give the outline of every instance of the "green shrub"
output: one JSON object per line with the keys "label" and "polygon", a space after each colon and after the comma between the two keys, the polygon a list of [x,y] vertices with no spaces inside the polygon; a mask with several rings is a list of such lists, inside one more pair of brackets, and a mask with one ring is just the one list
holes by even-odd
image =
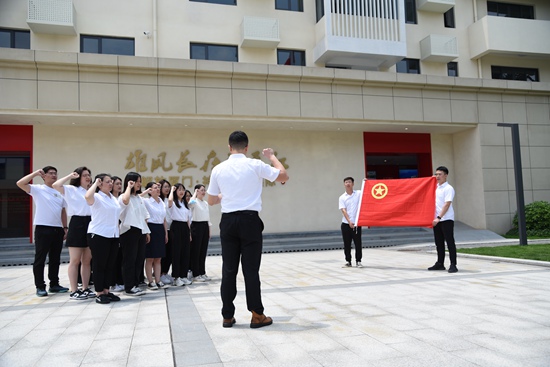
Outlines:
{"label": "green shrub", "polygon": [[[536,201],[525,206],[526,231],[528,236],[546,237],[550,237],[550,203],[545,201]],[[519,235],[518,220],[517,212],[513,220],[513,228],[506,235]]]}

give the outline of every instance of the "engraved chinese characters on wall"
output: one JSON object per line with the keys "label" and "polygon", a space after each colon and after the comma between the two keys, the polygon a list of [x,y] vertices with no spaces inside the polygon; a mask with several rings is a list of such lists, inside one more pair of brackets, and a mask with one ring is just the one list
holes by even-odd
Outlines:
{"label": "engraved chinese characters on wall", "polygon": [[[216,152],[212,150],[203,158],[195,158],[188,149],[184,151],[179,152],[179,156],[175,153],[162,152],[158,154],[151,154],[148,161],[148,154],[141,149],[137,149],[128,153],[124,169],[134,171],[141,174],[143,184],[153,181],[157,182],[163,179],[167,179],[172,184],[180,182],[186,187],[190,188],[199,183],[207,186],[209,182],[211,170],[221,161]],[[261,159],[261,151],[256,151],[251,153],[251,157],[257,159]],[[278,157],[283,166],[288,170],[287,158],[282,158]],[[264,179],[264,186],[268,187],[276,184]],[[204,162],[200,166],[195,163],[194,159],[198,162]],[[278,156],[277,152],[273,153]]]}

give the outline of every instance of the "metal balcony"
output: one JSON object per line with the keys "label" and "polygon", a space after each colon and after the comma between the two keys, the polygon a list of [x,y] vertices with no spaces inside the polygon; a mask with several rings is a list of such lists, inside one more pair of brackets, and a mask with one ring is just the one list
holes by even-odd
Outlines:
{"label": "metal balcony", "polygon": [[403,0],[324,0],[324,15],[316,25],[316,45],[313,51],[315,63],[323,63],[328,66],[346,67],[354,69],[381,70],[391,67],[406,56],[406,42],[404,4]]}
{"label": "metal balcony", "polygon": [[253,47],[275,49],[280,42],[279,33],[279,23],[278,19],[270,18],[244,16],[242,24],[242,38],[241,47]]}
{"label": "metal balcony", "polygon": [[32,31],[36,33],[56,34],[74,36],[77,34],[76,29],[76,12],[72,0],[28,0],[28,14],[27,23]]}

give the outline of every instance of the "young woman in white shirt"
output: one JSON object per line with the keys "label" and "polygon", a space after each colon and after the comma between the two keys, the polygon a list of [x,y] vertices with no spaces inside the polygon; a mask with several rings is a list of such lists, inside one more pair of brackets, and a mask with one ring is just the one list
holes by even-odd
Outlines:
{"label": "young woman in white shirt", "polygon": [[203,282],[211,279],[206,275],[205,264],[209,242],[211,235],[210,226],[211,228],[208,203],[204,200],[206,193],[205,185],[197,184],[194,188],[194,193],[189,202],[189,206],[192,212],[191,235],[192,235],[191,250],[191,267],[195,281]]}
{"label": "young woman in white shirt", "polygon": [[[113,292],[122,292],[124,291],[122,271],[122,251],[119,243],[115,261],[114,270],[110,291]],[[122,179],[117,176],[112,176],[113,185],[111,193],[118,201],[118,197],[122,194]]]}
{"label": "young woman in white shirt", "polygon": [[123,254],[123,274],[125,293],[132,296],[143,295],[143,290],[138,287],[140,276],[143,272],[145,257],[145,247],[150,239],[149,235],[150,231],[147,225],[147,221],[149,214],[142,199],[139,195],[141,192],[141,175],[135,172],[129,172],[124,179],[124,186],[126,188],[123,194],[119,196],[118,201],[121,207],[120,222],[120,243]]}
{"label": "young woman in white shirt", "polygon": [[163,201],[160,198],[160,184],[153,182],[149,182],[146,186],[145,192],[149,194],[149,198],[143,200],[150,216],[147,222],[150,232],[150,242],[146,245],[145,254],[145,271],[147,279],[147,287],[152,290],[156,290],[166,285],[160,280],[161,268],[161,258],[165,256],[166,249],[165,245],[168,240],[168,233],[166,225],[166,208]]}
{"label": "young woman in white shirt", "polygon": [[191,218],[191,212],[185,199],[185,188],[182,183],[177,183],[172,189],[168,198],[168,205],[172,219],[172,223],[170,228],[172,252],[172,276],[176,286],[190,285],[193,282],[186,278],[189,269],[190,271],[190,246],[191,236],[190,232]]}
{"label": "young woman in white shirt", "polygon": [[93,270],[94,284],[97,295],[96,299],[96,303],[105,304],[112,302],[120,301],[119,297],[109,292],[109,286],[111,282],[118,244],[119,230],[119,221],[120,207],[117,200],[110,192],[112,188],[112,179],[110,175],[106,174],[99,174],[92,185],[87,191],[85,195],[85,199],[87,203],[91,208],[92,219],[88,227],[88,240],[94,261],[93,262]]}
{"label": "young woman in white shirt", "polygon": [[[87,235],[88,226],[91,220],[91,209],[84,197],[91,183],[91,170],[84,166],[76,168],[73,172],[66,176],[57,180],[53,186],[64,198],[68,205],[68,216],[71,217],[67,234],[66,245],[69,250],[70,261],[68,268],[68,274],[70,286],[69,297],[73,300],[85,300],[89,298],[95,298],[95,294],[89,287],[89,283],[91,275],[91,263],[92,255],[88,244]],[[82,283],[82,290],[78,290],[79,274],[79,270]],[[70,180],[69,185],[64,184]]]}
{"label": "young woman in white shirt", "polygon": [[169,273],[170,268],[172,264],[172,253],[171,244],[170,227],[172,223],[172,220],[169,208],[168,207],[168,198],[172,187],[169,181],[164,179],[159,181],[160,189],[160,197],[163,201],[165,205],[166,211],[166,224],[168,232],[168,241],[165,245],[165,256],[161,260],[161,280],[164,284],[168,285],[173,283],[173,280]]}

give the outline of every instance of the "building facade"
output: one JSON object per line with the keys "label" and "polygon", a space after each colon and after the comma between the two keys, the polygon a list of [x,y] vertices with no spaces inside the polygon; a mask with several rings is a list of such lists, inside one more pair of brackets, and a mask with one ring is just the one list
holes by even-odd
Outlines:
{"label": "building facade", "polygon": [[[94,175],[103,171],[123,177],[130,170],[141,173],[145,181],[166,178],[190,188],[197,183],[207,183],[211,168],[228,156],[227,139],[230,132],[241,128],[249,134],[251,156],[258,157],[263,147],[273,146],[292,178],[285,186],[265,184],[262,216],[268,233],[337,230],[341,215],[336,206],[346,176],[354,176],[359,187],[362,178],[428,177],[439,164],[450,168],[449,180],[456,190],[456,219],[471,226],[503,233],[511,228],[516,205],[510,130],[496,123],[519,123],[525,198],[527,202],[550,199],[550,42],[550,2],[542,0],[504,2],[480,0],[116,0],[3,0],[0,7],[0,237],[24,237],[30,234],[29,198],[15,187],[15,181],[30,171],[53,164],[63,176],[82,164],[91,168]],[[219,219],[219,207],[210,210],[214,223]]]}

